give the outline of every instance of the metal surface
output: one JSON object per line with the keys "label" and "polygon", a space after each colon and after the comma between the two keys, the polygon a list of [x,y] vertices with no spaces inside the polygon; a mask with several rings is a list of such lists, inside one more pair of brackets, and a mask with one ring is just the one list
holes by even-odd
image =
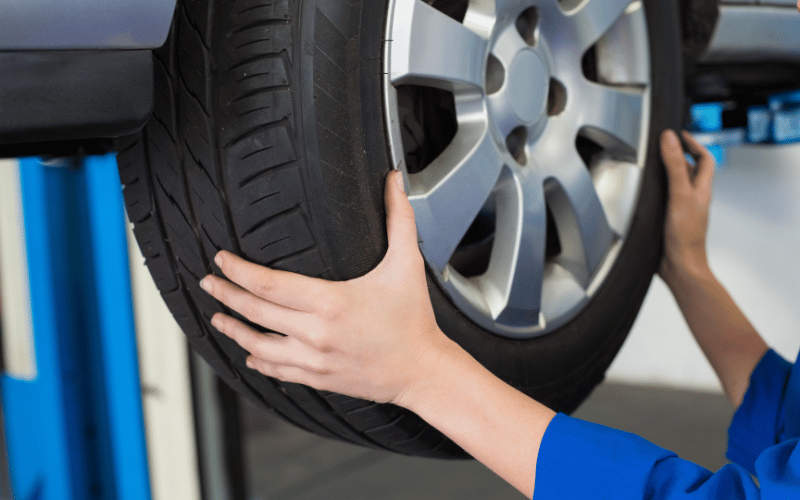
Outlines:
{"label": "metal surface", "polygon": [[721,5],[720,10],[720,17],[709,47],[700,59],[701,62],[757,62],[767,60],[791,60],[800,61],[800,17],[795,4],[788,4],[784,7],[764,5]]}
{"label": "metal surface", "polygon": [[[67,220],[68,191],[62,188],[75,179],[61,169],[45,169],[32,160],[24,160],[22,164],[4,167],[18,169],[20,198],[16,202],[22,205],[27,264],[24,271],[28,276],[37,367],[36,379],[23,381],[3,376],[2,394],[6,424],[9,464],[12,475],[12,490],[17,498],[73,499],[88,497],[91,484],[107,486],[102,481],[103,471],[93,467],[88,450],[91,444],[77,429],[99,430],[99,423],[91,417],[90,399],[82,388],[86,373],[73,367],[83,367],[78,358],[71,327],[79,322],[78,308],[73,308],[79,294],[71,293],[67,281],[71,243],[61,228]],[[49,217],[51,213],[63,214],[58,225]],[[4,197],[2,203],[16,203]]]}
{"label": "metal surface", "polygon": [[[140,397],[126,265],[121,192],[113,158],[86,159],[83,168],[45,167],[34,159],[24,159],[18,169],[27,266],[37,376],[31,380],[19,380],[3,375],[2,390],[13,492],[18,499],[67,500],[87,498],[133,500],[149,498]],[[3,197],[0,203],[20,203]]]}
{"label": "metal surface", "polygon": [[123,203],[115,155],[107,155],[102,157],[87,157],[82,161],[86,187],[87,221],[91,246],[89,250],[92,260],[91,273],[87,278],[92,280],[102,363],[102,371],[93,373],[95,377],[103,377],[105,409],[109,424],[109,441],[113,466],[114,490],[116,500],[143,500],[151,498],[143,419],[137,347],[136,348]]}
{"label": "metal surface", "polygon": [[[458,307],[474,321],[497,334],[513,338],[529,338],[547,333],[567,322],[584,306],[607,274],[628,231],[639,195],[649,126],[650,74],[649,42],[642,2],[626,0],[552,1],[535,3],[537,23],[529,37],[523,38],[516,21],[535,2],[518,0],[471,1],[463,25],[420,0],[394,0],[390,5],[387,29],[385,101],[394,164],[404,172],[426,261]],[[451,145],[423,171],[410,175],[405,167],[395,86],[402,84],[430,86],[454,92],[458,130]],[[476,217],[491,198],[496,206],[494,244],[486,273],[467,279],[447,263]],[[547,206],[555,218],[562,249],[559,256],[546,260]],[[603,150],[588,169],[575,146],[579,134],[594,140]],[[582,71],[581,61],[585,51],[596,46],[598,81],[589,81]],[[511,135],[524,138],[520,153],[514,155],[508,146]],[[487,92],[488,78],[505,77],[502,85]],[[505,70],[495,74],[497,62],[490,63],[490,54]]]}
{"label": "metal surface", "polygon": [[0,4],[0,50],[72,50],[101,49],[144,49],[160,47],[166,41],[177,0],[4,0]]}

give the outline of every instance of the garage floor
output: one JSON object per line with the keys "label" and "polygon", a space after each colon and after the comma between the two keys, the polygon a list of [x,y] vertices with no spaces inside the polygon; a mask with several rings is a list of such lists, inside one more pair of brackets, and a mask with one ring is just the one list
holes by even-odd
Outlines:
{"label": "garage floor", "polygon": [[[524,497],[476,461],[445,461],[405,457],[355,446],[317,437],[274,418],[245,402],[243,408],[245,425],[246,461],[249,465],[250,499],[255,500],[323,499],[330,500],[423,500],[432,499],[486,500],[519,499]],[[733,410],[723,395],[612,384],[604,384],[598,388],[589,400],[576,412],[575,416],[594,422],[633,432],[677,453],[682,457],[716,471],[725,464],[726,434]]]}

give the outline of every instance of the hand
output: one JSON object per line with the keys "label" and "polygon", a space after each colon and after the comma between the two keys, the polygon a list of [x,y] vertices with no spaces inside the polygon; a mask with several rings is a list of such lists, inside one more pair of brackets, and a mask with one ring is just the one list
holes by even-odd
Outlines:
{"label": "hand", "polygon": [[526,495],[532,498],[539,449],[545,432],[555,413],[500,380],[441,332],[436,323],[429,296],[423,261],[418,246],[413,210],[401,187],[402,177],[393,172],[387,181],[386,198],[389,247],[384,260],[368,275],[351,281],[335,283],[264,268],[222,251],[215,260],[225,275],[235,283],[213,276],[204,277],[200,285],[213,296],[254,323],[283,334],[263,334],[226,315],[217,314],[211,319],[214,326],[249,352],[248,365],[269,377],[382,403],[393,403],[412,410]]}
{"label": "hand", "polygon": [[706,244],[715,162],[713,155],[687,132],[683,132],[683,136],[693,153],[699,156],[695,173],[686,159],[678,137],[673,131],[668,130],[663,133],[661,139],[661,148],[669,182],[669,193],[665,228],[664,255],[659,274],[669,285],[678,276],[694,275],[705,272],[708,268]]}
{"label": "hand", "polygon": [[369,275],[347,282],[330,282],[266,268],[248,262],[228,252],[220,252],[216,258],[217,265],[233,283],[212,275],[202,279],[201,286],[218,300],[256,324],[285,335],[263,334],[227,315],[216,313],[211,322],[219,331],[233,339],[252,355],[247,358],[247,366],[271,377],[378,402],[400,404],[416,390],[431,380],[439,359],[456,346],[437,327],[428,292],[423,259],[419,251],[413,210],[403,190],[401,175],[396,172],[389,175],[386,187],[386,199],[389,248],[384,260]]}

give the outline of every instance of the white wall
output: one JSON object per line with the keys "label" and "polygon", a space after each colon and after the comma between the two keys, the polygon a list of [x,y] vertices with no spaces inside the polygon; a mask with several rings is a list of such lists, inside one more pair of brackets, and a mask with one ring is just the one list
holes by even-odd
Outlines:
{"label": "white wall", "polygon": [[[718,169],[716,178],[709,239],[709,258],[713,269],[747,316],[772,347],[789,360],[794,361],[800,347],[800,145],[774,147],[742,147],[729,149],[727,165]],[[691,336],[669,291],[660,279],[656,278],[629,338],[608,372],[609,381],[696,389],[722,392],[719,383],[713,371]]]}

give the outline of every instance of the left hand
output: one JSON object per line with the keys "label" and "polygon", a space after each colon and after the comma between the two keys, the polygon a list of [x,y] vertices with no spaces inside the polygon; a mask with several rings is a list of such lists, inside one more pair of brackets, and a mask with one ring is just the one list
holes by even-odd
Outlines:
{"label": "left hand", "polygon": [[387,222],[389,246],[385,259],[369,275],[347,282],[330,282],[266,268],[248,262],[228,252],[220,252],[216,259],[218,266],[233,283],[215,276],[206,276],[200,285],[214,297],[252,322],[284,335],[260,333],[230,316],[216,313],[211,322],[219,331],[233,339],[252,355],[247,359],[248,366],[269,377],[383,403],[409,404],[415,393],[427,390],[440,359],[458,347],[443,334],[436,324],[428,292],[423,259],[419,251],[413,210],[402,188],[402,177],[397,171],[389,175],[386,187]]}
{"label": "left hand", "polygon": [[683,131],[683,136],[691,150],[699,157],[695,174],[690,173],[692,168],[687,161],[684,151],[675,132],[670,130],[663,133],[661,139],[661,152],[669,182],[669,194],[665,224],[664,243],[664,255],[659,274],[672,289],[675,280],[689,276],[695,277],[709,272],[706,247],[712,191],[716,162],[709,150],[696,141],[689,133]]}

